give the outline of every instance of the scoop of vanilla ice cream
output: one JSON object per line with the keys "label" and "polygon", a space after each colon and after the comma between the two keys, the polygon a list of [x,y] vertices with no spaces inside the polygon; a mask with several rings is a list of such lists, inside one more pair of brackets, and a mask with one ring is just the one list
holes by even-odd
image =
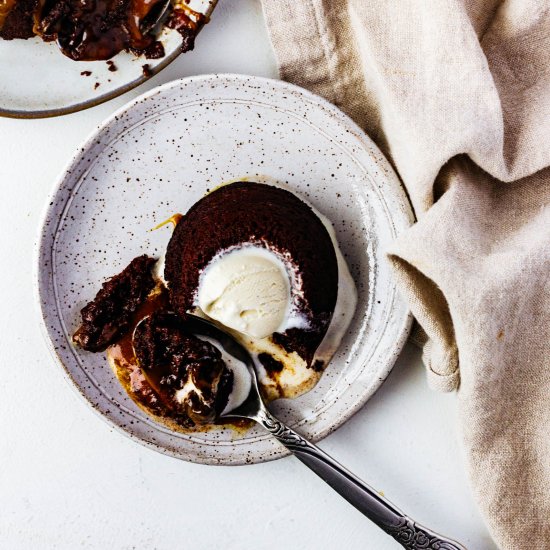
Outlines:
{"label": "scoop of vanilla ice cream", "polygon": [[198,305],[205,314],[227,327],[256,338],[264,338],[276,332],[284,325],[289,312],[291,301],[289,277],[282,261],[272,252],[256,246],[248,246],[223,253],[214,258],[201,274],[198,292]]}

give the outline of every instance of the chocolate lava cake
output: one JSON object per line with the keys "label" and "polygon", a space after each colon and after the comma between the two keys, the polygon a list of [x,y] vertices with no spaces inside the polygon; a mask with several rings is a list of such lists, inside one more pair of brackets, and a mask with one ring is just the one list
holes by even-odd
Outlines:
{"label": "chocolate lava cake", "polygon": [[[327,331],[335,308],[338,290],[338,265],[333,243],[325,226],[312,209],[291,192],[271,185],[249,182],[239,182],[223,186],[212,192],[194,205],[177,225],[167,248],[164,275],[168,285],[172,306],[178,314],[183,315],[196,307],[200,275],[211,261],[222,251],[252,245],[271,251],[283,258],[288,270],[296,273],[297,282],[292,291],[293,306],[305,317],[305,326],[292,328],[271,335],[272,342],[290,353],[295,352],[303,359],[308,367],[320,370],[325,366],[314,361],[315,353]],[[261,361],[267,369],[277,368],[272,357],[260,355]]]}
{"label": "chocolate lava cake", "polygon": [[[337,243],[330,223],[290,191],[274,186],[250,182],[239,182],[222,186],[201,199],[184,216],[174,215],[169,220],[175,227],[167,248],[162,275],[162,263],[145,255],[137,257],[119,274],[104,282],[94,299],[81,310],[81,324],[74,334],[73,342],[83,349],[94,352],[106,350],[109,364],[127,393],[146,413],[176,431],[203,429],[216,423],[221,412],[232,410],[246,398],[249,389],[242,376],[246,366],[219,349],[215,342],[194,335],[189,324],[189,314],[207,317],[221,325],[246,347],[255,361],[261,391],[267,400],[301,395],[313,387],[344,336],[356,306],[355,286]],[[220,303],[221,310],[209,306]],[[217,317],[220,311],[228,316]]]}
{"label": "chocolate lava cake", "polygon": [[[163,47],[151,30],[143,34],[142,29],[148,29],[148,22],[155,21],[163,7],[163,0],[4,0],[0,5],[0,38],[7,40],[30,38],[37,35],[45,41],[56,41],[63,54],[74,60],[81,61],[107,60],[124,50],[152,59],[164,56]],[[206,19],[203,15],[192,10],[183,4],[174,4],[165,25],[178,31],[183,36],[182,47],[183,52],[193,49],[195,37],[199,27]]]}

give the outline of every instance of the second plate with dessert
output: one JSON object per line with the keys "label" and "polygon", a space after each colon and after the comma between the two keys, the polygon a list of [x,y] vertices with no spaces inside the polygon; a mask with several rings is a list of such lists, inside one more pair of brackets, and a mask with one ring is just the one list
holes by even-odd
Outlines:
{"label": "second plate with dessert", "polygon": [[[108,120],[85,144],[61,178],[47,212],[41,238],[38,262],[38,292],[49,343],[70,381],[96,410],[128,435],[163,452],[192,461],[213,464],[239,464],[270,460],[286,453],[277,442],[255,428],[216,427],[205,431],[179,431],[131,399],[117,378],[103,353],[92,353],[73,344],[73,335],[81,322],[80,309],[94,298],[102,283],[143,254],[158,259],[169,247],[164,275],[170,289],[171,308],[180,314],[199,310],[240,334],[242,343],[257,351],[267,394],[280,418],[316,441],[338,427],[367,401],[390,371],[407,337],[411,320],[407,307],[397,294],[384,254],[386,248],[412,221],[412,214],[399,180],[369,138],[342,113],[320,98],[282,82],[234,75],[212,75],[170,83],[142,96]],[[178,212],[190,214],[172,230],[169,225],[151,230]],[[175,396],[187,389],[188,373],[172,381]],[[146,330],[164,331],[173,321],[162,316]],[[251,301],[243,289],[254,287],[269,300]],[[92,328],[88,338],[102,338],[113,328],[107,323],[103,333]],[[116,365],[111,347],[110,364]]]}
{"label": "second plate with dessert", "polygon": [[[0,0],[0,116],[19,118],[38,118],[56,116],[79,111],[97,105],[131,90],[162,70],[183,52],[192,48],[195,36],[208,21],[218,0],[197,0],[173,1],[174,11],[180,6],[188,25],[186,34],[165,26],[155,35],[154,50],[148,53],[138,50],[130,51],[129,35],[134,36],[133,45],[144,46],[152,39],[136,40],[140,35],[140,18],[157,5],[157,11],[163,4],[162,0],[145,0],[141,2],[75,2],[60,0],[45,2],[34,0]],[[120,25],[114,23],[113,13],[121,17]],[[154,9],[150,14],[154,21],[156,13]],[[63,36],[63,30],[70,35]],[[106,21],[111,21],[112,29]]]}

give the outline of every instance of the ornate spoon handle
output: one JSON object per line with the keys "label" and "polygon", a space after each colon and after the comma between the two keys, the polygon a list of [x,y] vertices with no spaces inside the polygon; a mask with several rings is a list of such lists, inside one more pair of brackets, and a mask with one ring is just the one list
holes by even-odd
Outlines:
{"label": "ornate spoon handle", "polygon": [[290,450],[300,460],[361,512],[404,547],[410,550],[422,549],[435,550],[466,550],[464,546],[450,539],[441,536],[417,524],[374,490],[316,446],[272,416],[266,409],[262,409],[254,416],[254,420],[260,424]]}

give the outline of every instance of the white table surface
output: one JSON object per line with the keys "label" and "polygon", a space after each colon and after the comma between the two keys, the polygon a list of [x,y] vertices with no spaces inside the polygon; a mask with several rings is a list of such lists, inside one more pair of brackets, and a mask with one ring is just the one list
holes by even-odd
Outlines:
{"label": "white table surface", "polygon": [[[54,181],[77,146],[111,112],[144,91],[172,79],[200,73],[233,72],[276,77],[276,68],[258,0],[236,0],[221,2],[212,22],[198,39],[196,51],[181,57],[161,74],[133,92],[94,109],[56,119],[28,121],[0,119],[0,178],[2,193],[0,204],[0,235],[3,258],[0,274],[0,362],[2,377],[0,384],[0,549],[91,549],[301,549],[382,550],[400,547],[293,458],[245,467],[208,467],[183,462],[150,451],[113,430],[82,403],[68,387],[42,341],[32,289],[34,249],[39,222]],[[455,396],[436,394],[427,388],[419,352],[408,344],[386,383],[354,418],[320,445],[421,523],[462,541],[471,550],[495,549],[477,511],[468,486],[458,440]]]}

